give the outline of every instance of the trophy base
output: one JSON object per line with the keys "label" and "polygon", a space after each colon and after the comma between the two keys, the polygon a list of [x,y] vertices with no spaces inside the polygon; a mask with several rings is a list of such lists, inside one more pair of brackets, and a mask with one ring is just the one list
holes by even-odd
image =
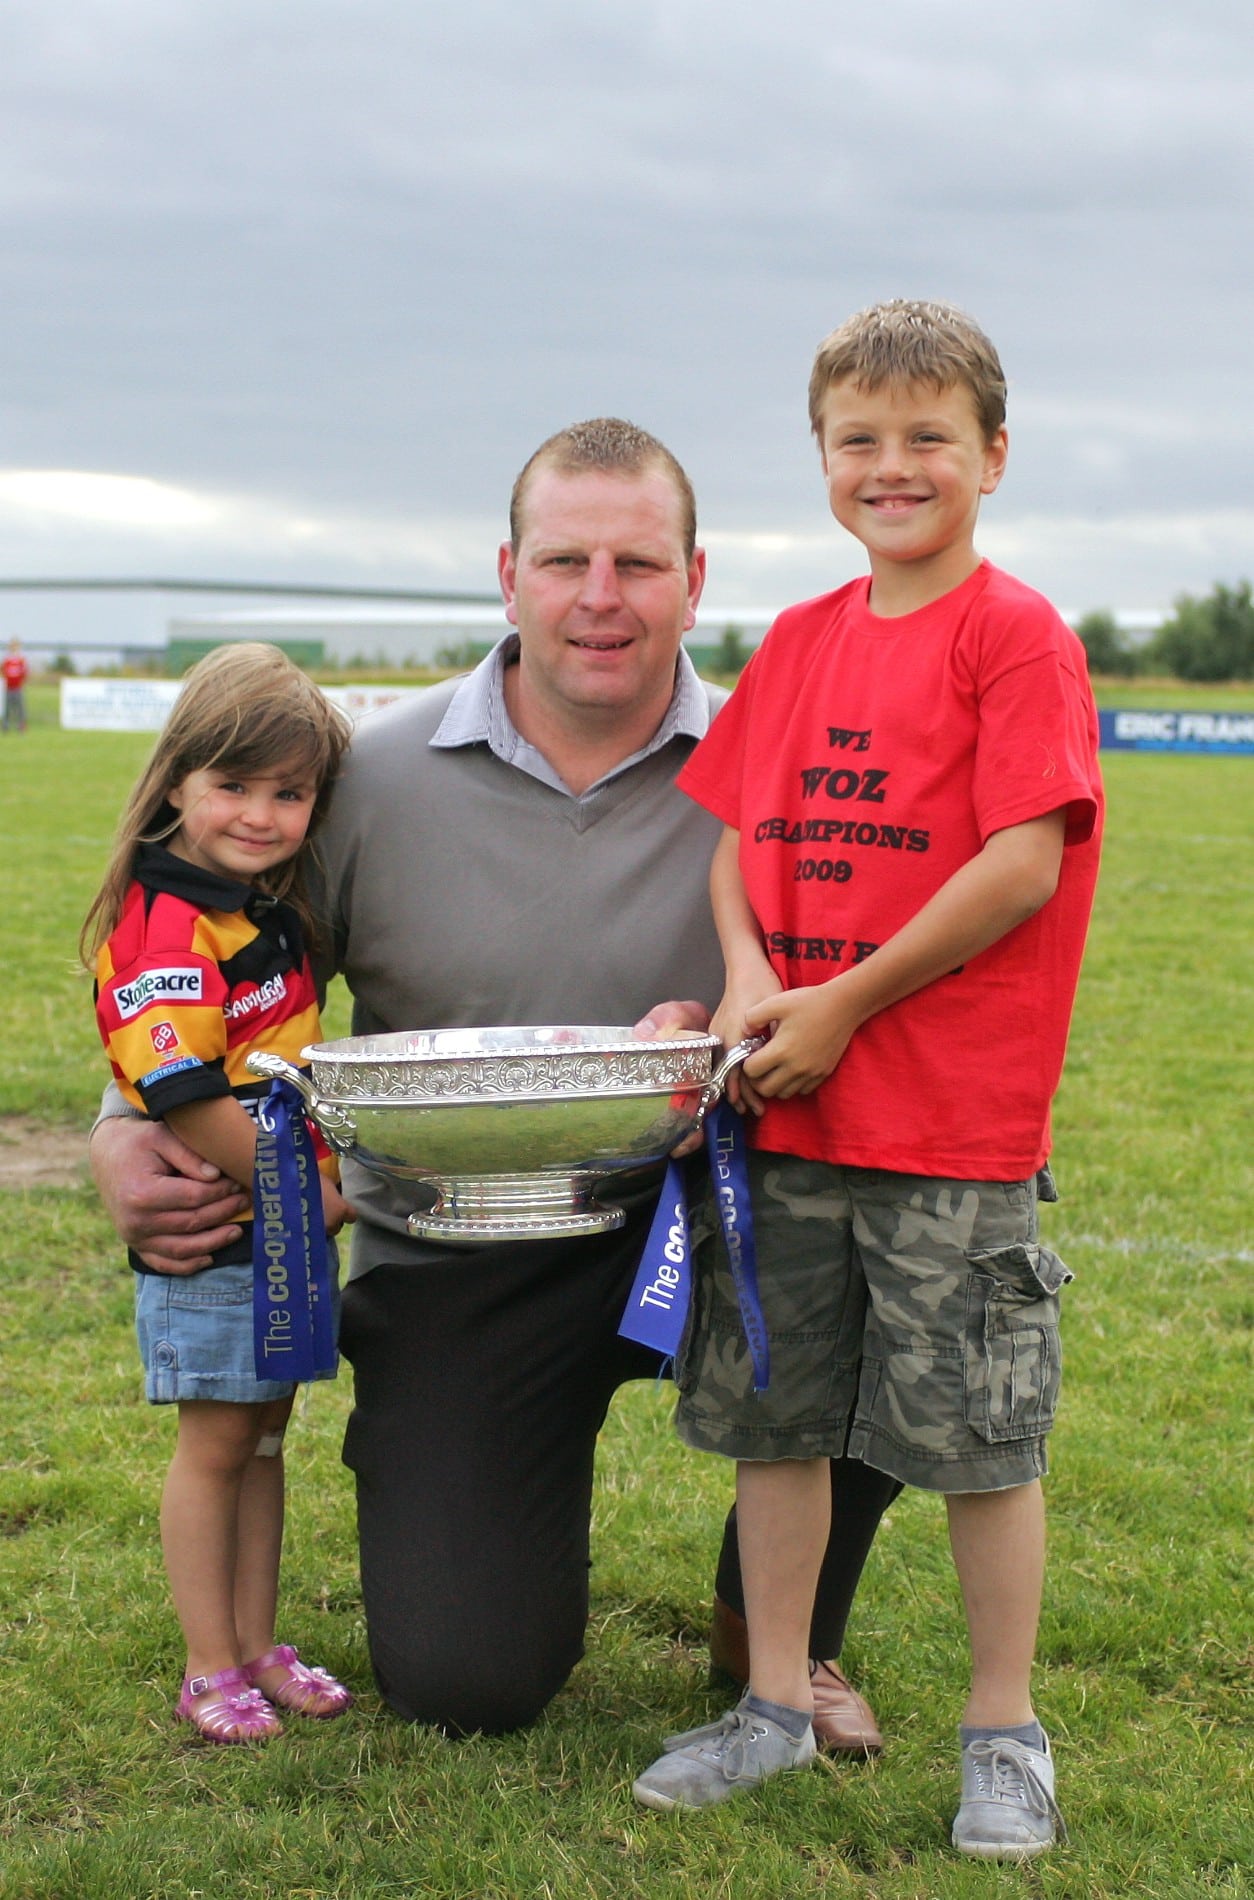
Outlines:
{"label": "trophy base", "polygon": [[540,1240],[587,1236],[612,1232],[622,1227],[625,1218],[622,1209],[606,1208],[565,1216],[542,1217],[534,1215],[511,1220],[496,1218],[491,1220],[439,1215],[435,1213],[409,1215],[407,1224],[410,1234],[415,1238],[446,1245],[484,1246],[511,1240]]}
{"label": "trophy base", "polygon": [[626,1218],[622,1209],[593,1199],[593,1185],[604,1176],[581,1179],[578,1174],[556,1173],[547,1179],[542,1175],[494,1176],[475,1179],[428,1177],[428,1185],[438,1191],[435,1207],[410,1214],[406,1224],[412,1237],[443,1245],[475,1247],[513,1240],[543,1240],[581,1237],[612,1232],[622,1227]]}

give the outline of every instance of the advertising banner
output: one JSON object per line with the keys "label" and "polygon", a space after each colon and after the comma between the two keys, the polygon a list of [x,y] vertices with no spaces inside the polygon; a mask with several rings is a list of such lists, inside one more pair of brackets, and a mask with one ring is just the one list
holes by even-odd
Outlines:
{"label": "advertising banner", "polygon": [[[81,730],[155,732],[161,729],[181,689],[181,680],[68,678],[61,682],[60,723],[63,728]],[[354,685],[325,689],[328,698],[356,720],[420,689],[411,687]]]}
{"label": "advertising banner", "polygon": [[1153,711],[1125,710],[1099,712],[1101,748],[1201,754],[1254,754],[1254,712]]}
{"label": "advertising banner", "polygon": [[62,680],[60,695],[60,723],[63,728],[78,730],[124,731],[157,731],[161,729],[181,689],[181,682],[153,679],[89,679],[67,678]]}

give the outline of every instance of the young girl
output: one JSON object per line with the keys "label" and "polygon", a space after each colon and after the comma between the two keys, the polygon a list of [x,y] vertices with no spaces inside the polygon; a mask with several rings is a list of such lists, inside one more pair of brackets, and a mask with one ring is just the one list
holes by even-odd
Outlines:
{"label": "young girl", "polygon": [[[192,670],[122,817],[107,875],[82,927],[82,960],[96,972],[97,1020],[119,1087],[136,1108],[167,1121],[188,1146],[251,1190],[258,1102],[269,1090],[243,1068],[248,1051],[266,1049],[292,1059],[321,1033],[306,944],[312,929],[303,869],[348,740],[347,721],[276,647],[235,643],[215,650]],[[317,1718],[341,1714],[352,1701],[347,1689],[273,1638],[285,1496],[281,1444],[295,1389],[293,1383],[257,1381],[253,1365],[251,1236],[245,1235],[194,1276],[157,1275],[132,1253],[137,1279],[137,1323],[149,1401],[179,1406],[177,1444],[163,1493],[161,1527],[165,1564],[189,1653],[177,1714],[214,1742],[239,1743],[282,1733],[273,1704]],[[334,1160],[318,1140],[321,1192],[328,1236],[353,1215],[336,1187]]]}

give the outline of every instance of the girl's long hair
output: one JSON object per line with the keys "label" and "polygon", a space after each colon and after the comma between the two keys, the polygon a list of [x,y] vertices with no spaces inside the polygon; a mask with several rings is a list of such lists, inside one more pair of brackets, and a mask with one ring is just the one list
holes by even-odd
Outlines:
{"label": "girl's long hair", "polygon": [[317,791],[306,838],[293,858],[257,876],[255,886],[293,905],[310,940],[315,932],[304,877],[311,841],[327,810],[331,789],[349,743],[349,721],[281,650],[269,644],[240,642],[218,647],[193,667],[122,814],[104,879],[86,916],[79,939],[80,957],[91,971],[98,952],[118,924],[140,844],[163,842],[178,830],[182,817],[169,803],[168,793],[195,770],[224,769],[245,778],[271,772],[278,764],[313,778]]}

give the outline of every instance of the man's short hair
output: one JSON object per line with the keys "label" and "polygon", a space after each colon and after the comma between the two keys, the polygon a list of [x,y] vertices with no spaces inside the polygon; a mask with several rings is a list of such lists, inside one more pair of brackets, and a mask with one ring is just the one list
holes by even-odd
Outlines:
{"label": "man's short hair", "polygon": [[809,386],[809,416],[814,435],[821,438],[823,405],[828,389],[844,380],[870,392],[886,386],[927,385],[941,391],[961,384],[971,391],[986,442],[990,442],[1006,420],[1006,381],[997,352],[985,333],[963,311],[947,303],[898,299],[868,307],[854,315],[824,339],[816,353]]}
{"label": "man's short hair", "polygon": [[571,425],[548,438],[532,455],[516,479],[510,501],[510,533],[512,549],[517,553],[522,533],[522,515],[527,485],[538,467],[550,467],[567,474],[598,471],[637,477],[657,467],[672,481],[680,501],[685,560],[691,562],[696,540],[696,502],[691,482],[677,459],[656,437],[630,423],[617,418],[597,418]]}

